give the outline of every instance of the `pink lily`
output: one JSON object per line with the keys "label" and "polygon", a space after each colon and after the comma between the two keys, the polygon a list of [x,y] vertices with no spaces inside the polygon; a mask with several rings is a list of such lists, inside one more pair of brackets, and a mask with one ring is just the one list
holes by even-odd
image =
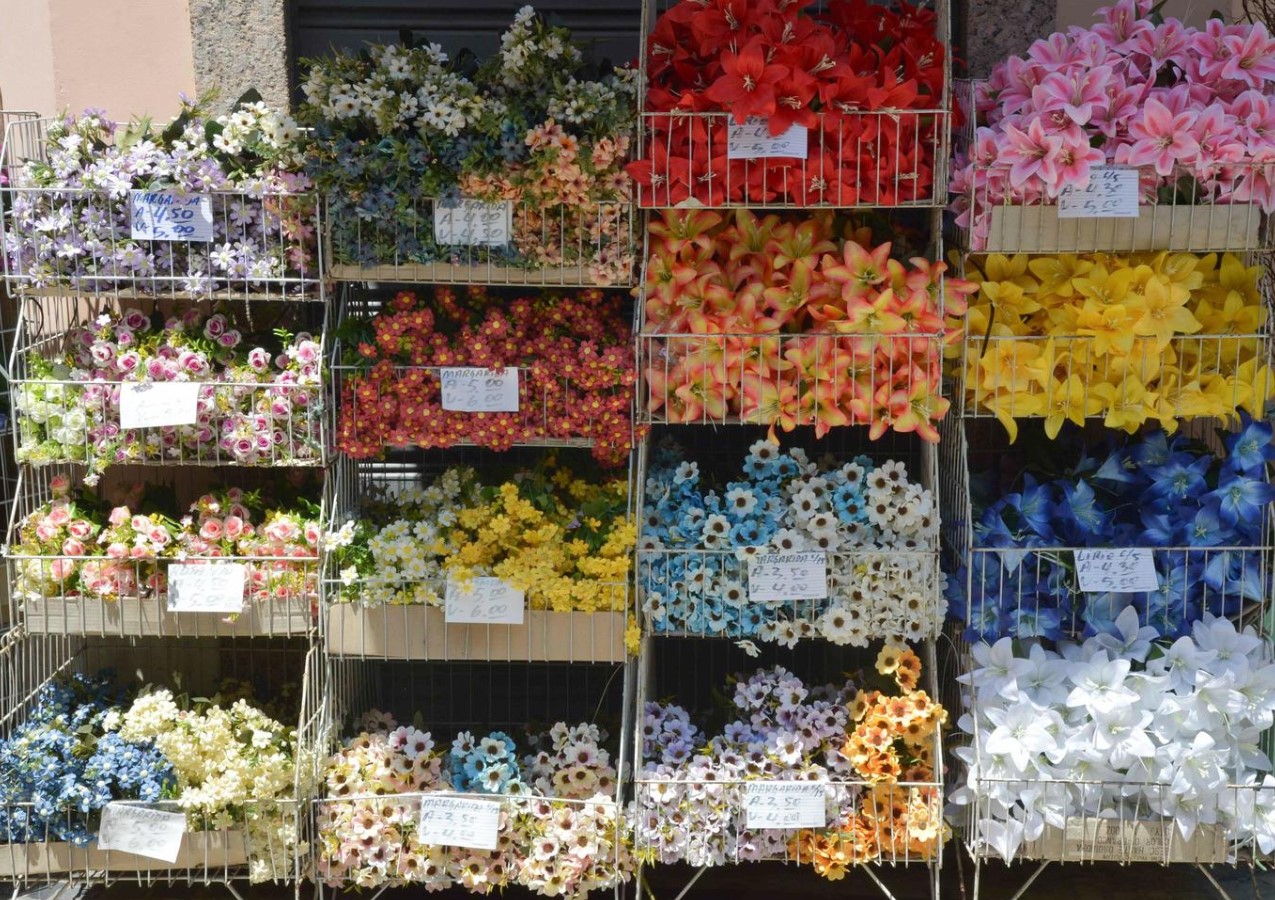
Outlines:
{"label": "pink lily", "polygon": [[1229,57],[1220,70],[1221,77],[1244,82],[1248,87],[1261,90],[1266,82],[1275,80],[1275,44],[1263,23],[1257,23],[1245,28],[1245,32],[1228,34],[1222,38],[1222,44]]}
{"label": "pink lily", "polygon": [[1091,120],[1097,108],[1105,105],[1107,98],[1107,86],[1113,74],[1110,67],[1103,66],[1092,70],[1072,72],[1069,76],[1059,72],[1050,73],[1032,92],[1032,100],[1042,112],[1061,110],[1072,123],[1083,126]]}
{"label": "pink lily", "polygon": [[1048,184],[1056,183],[1058,156],[1062,146],[1062,138],[1046,133],[1040,119],[1035,119],[1025,132],[1011,124],[1005,125],[1005,143],[1002,147],[1001,156],[1002,161],[1011,163],[1010,180],[1012,186],[1019,187],[1033,177],[1039,177]]}
{"label": "pink lily", "polygon": [[1197,116],[1190,112],[1174,113],[1155,97],[1147,101],[1141,118],[1130,121],[1128,134],[1136,140],[1131,146],[1119,148],[1126,153],[1117,153],[1117,161],[1133,165],[1154,165],[1157,175],[1169,176],[1177,164],[1188,165],[1194,162],[1199,153],[1199,144],[1190,131]]}

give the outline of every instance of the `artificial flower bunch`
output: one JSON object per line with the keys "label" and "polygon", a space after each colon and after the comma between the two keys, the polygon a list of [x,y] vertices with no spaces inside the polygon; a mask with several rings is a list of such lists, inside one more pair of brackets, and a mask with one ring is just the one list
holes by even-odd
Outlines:
{"label": "artificial flower bunch", "polygon": [[628,483],[623,479],[591,481],[577,476],[570,465],[549,457],[497,484],[484,484],[471,467],[450,467],[427,485],[365,497],[360,520],[347,522],[326,540],[335,550],[341,585],[332,600],[370,607],[392,604],[443,605],[446,580],[464,581],[481,576],[497,577],[525,593],[530,609],[622,612],[636,531],[627,514]]}
{"label": "artificial flower bunch", "polygon": [[971,742],[953,752],[966,764],[966,778],[952,800],[973,806],[974,829],[969,838],[1010,862],[1049,829],[1064,829],[1078,819],[1167,822],[1188,842],[1202,829],[1220,828],[1231,852],[1253,843],[1264,855],[1275,849],[1275,779],[1262,740],[1275,715],[1275,670],[1268,641],[1228,620],[1207,615],[1178,640],[1159,639],[1155,628],[1139,626],[1137,613],[1127,608],[1107,630],[1078,643],[1062,642],[1055,651],[1035,640],[1021,643],[1008,638],[972,646],[972,669],[961,677],[969,710],[958,723]]}
{"label": "artificial flower bunch", "polygon": [[[1202,615],[1236,616],[1269,597],[1271,582],[1267,564],[1270,525],[1268,507],[1275,498],[1268,467],[1275,454],[1269,422],[1246,422],[1242,430],[1222,436],[1226,452],[1220,457],[1204,446],[1154,429],[1136,437],[1079,447],[1074,466],[1065,464],[1052,443],[1047,446],[1048,470],[1030,466],[1010,485],[973,485],[974,547],[969,559],[948,580],[949,607],[967,621],[966,639],[995,641],[1002,636],[1055,639],[1108,632],[1124,609],[1134,609],[1140,620],[1165,637],[1183,636]],[[1152,548],[1158,590],[1082,593],[1072,551],[1098,547]]]}
{"label": "artificial flower bunch", "polygon": [[1163,253],[1122,256],[1108,254],[1041,256],[991,254],[974,266],[977,292],[964,319],[967,335],[964,357],[951,368],[963,380],[967,402],[998,417],[1013,440],[1021,417],[1043,417],[1052,436],[1066,420],[1081,424],[1088,418],[1103,416],[1106,427],[1135,431],[1145,422],[1158,420],[1169,431],[1181,418],[1233,418],[1242,410],[1260,418],[1275,392],[1275,378],[1267,359],[1267,311],[1259,290],[1260,267],[1246,267],[1237,255]]}
{"label": "artificial flower bunch", "polygon": [[[237,465],[318,464],[322,455],[323,398],[321,388],[322,346],[311,334],[280,331],[247,334],[225,313],[204,313],[194,308],[166,319],[134,309],[118,313],[102,313],[90,323],[68,330],[65,351],[57,355],[25,354],[28,377],[15,385],[14,402],[19,431],[17,461],[37,466],[60,462],[86,463],[90,468],[89,484],[110,465],[145,462],[215,460]],[[195,424],[121,429],[121,388],[126,383],[165,383],[200,382]]]}
{"label": "artificial flower bunch", "polygon": [[[334,261],[355,264],[447,262],[453,258],[527,267],[582,266],[594,284],[627,283],[635,260],[629,221],[629,180],[623,168],[632,136],[637,80],[635,69],[593,72],[567,29],[548,25],[525,5],[501,38],[499,52],[469,73],[465,57],[452,61],[438,44],[380,45],[308,61],[300,119],[315,130],[307,155],[307,170],[330,200]],[[456,197],[513,204],[511,242],[503,246],[449,247],[434,232],[433,202]]]}
{"label": "artificial flower bunch", "polygon": [[[861,0],[832,0],[815,8],[806,3],[679,0],[659,16],[647,45],[646,157],[628,166],[645,206],[787,203],[844,207],[860,205],[890,206],[924,200],[933,195],[936,155],[944,152],[945,114],[942,110],[945,48],[937,37],[935,13],[907,3],[885,6]],[[769,135],[781,135],[794,125],[809,130],[804,156],[736,160],[730,155],[729,127],[760,117]]]}
{"label": "artificial flower bunch", "polygon": [[[60,475],[50,480],[51,499],[18,521],[14,542],[5,549],[13,571],[12,596],[16,601],[85,597],[113,601],[164,595],[167,585],[167,567],[171,562],[191,564],[217,558],[235,558],[245,562],[245,604],[297,603],[309,612],[318,595],[318,559],[323,534],[315,511],[303,503],[296,509],[267,507],[260,494],[234,487],[199,498],[179,522],[161,512],[133,513],[128,503],[111,507],[87,497],[72,497],[69,477]],[[134,506],[140,497],[128,498]]]}
{"label": "artificial flower bunch", "polygon": [[[201,298],[224,292],[293,292],[317,278],[317,200],[306,177],[299,173],[296,151],[297,126],[287,115],[267,108],[252,91],[226,116],[212,116],[209,100],[183,101],[179,115],[162,129],[145,119],[121,128],[94,109],[49,125],[46,146],[47,162],[27,162],[7,191],[12,201],[5,245],[12,267],[27,288],[67,287],[78,293],[99,294],[121,291],[147,295],[171,295],[180,291]],[[132,238],[130,190],[211,194],[212,241],[166,241]]]}
{"label": "artificial flower bunch", "polygon": [[[470,443],[498,450],[538,440],[584,439],[590,441],[596,459],[615,466],[627,461],[634,437],[631,410],[635,378],[630,321],[620,299],[595,291],[508,298],[489,294],[484,287],[472,286],[462,300],[451,288],[435,287],[430,298],[402,291],[367,320],[348,319],[341,332],[346,347],[337,432],[337,448],[355,458],[375,457],[396,446],[447,447]],[[439,367],[518,368],[518,412],[466,412],[443,410]]]}
{"label": "artificial flower bunch", "polygon": [[[613,888],[632,876],[631,833],[613,798],[617,775],[597,725],[556,723],[547,734],[530,739],[540,751],[520,756],[513,738],[499,731],[477,740],[470,732],[458,735],[449,749],[436,747],[432,734],[409,726],[397,727],[393,719],[377,712],[366,724],[372,726],[332,756],[326,769],[327,798],[318,802],[318,875],[329,885],[367,887],[421,885],[432,891],[458,885],[481,895],[515,884],[543,896],[581,898],[593,890]],[[497,849],[487,850],[426,844],[420,839],[420,795],[436,791],[488,794],[502,797]]]}
{"label": "artificial flower bunch", "polygon": [[[903,463],[891,460],[879,464],[862,455],[844,463],[832,457],[813,462],[800,447],[783,451],[764,439],[752,444],[739,472],[717,483],[675,445],[654,449],[647,479],[638,550],[638,569],[646,626],[655,633],[694,634],[760,640],[790,647],[805,637],[862,647],[879,637],[918,640],[934,636],[940,629],[946,612],[938,582],[938,513],[933,492],[909,480]],[[749,564],[760,554],[817,551],[827,553],[827,600],[750,601]]]}
{"label": "artificial flower bunch", "polygon": [[[934,780],[934,739],[947,714],[924,692],[916,689],[920,661],[907,649],[888,645],[877,658],[878,673],[893,679],[901,664],[905,673],[897,678],[898,697],[858,689],[851,683],[810,688],[780,665],[735,679],[730,713],[738,717],[711,738],[701,732],[685,709],[671,704],[647,702],[642,728],[644,766],[638,779],[636,837],[640,853],[652,861],[700,866],[771,859],[794,859],[813,864],[821,875],[836,879],[851,865],[882,860],[930,857],[947,835],[941,821],[939,788],[899,784]],[[825,808],[833,830],[748,829],[744,812],[746,783],[754,780],[815,782],[825,784]],[[880,807],[882,797],[901,799],[907,812],[898,817]]]}
{"label": "artificial flower bunch", "polygon": [[1141,167],[1140,203],[1256,203],[1269,214],[1275,207],[1275,111],[1269,98],[1275,81],[1275,42],[1262,23],[1230,23],[1213,16],[1201,30],[1173,18],[1160,18],[1152,0],[1121,0],[1098,12],[1098,22],[1086,30],[1077,27],[1035,42],[1026,54],[1000,62],[974,92],[975,129],[972,147],[958,155],[952,186],[958,225],[971,229],[973,249],[986,245],[993,206],[1052,203],[1066,187],[1086,187],[1094,167],[1113,164]]}
{"label": "artificial flower bunch", "polygon": [[738,211],[729,219],[708,210],[665,210],[650,225],[651,254],[645,288],[644,365],[649,411],[670,423],[722,420],[729,416],[790,431],[798,425],[814,425],[820,435],[835,426],[869,425],[874,439],[890,429],[938,441],[935,425],[951,405],[941,395],[941,347],[962,334],[960,325],[944,323],[944,310],[956,317],[964,311],[963,295],[976,289],[960,279],[945,279],[946,264],[914,257],[906,263],[891,257],[892,243],[874,243],[871,231],[840,223],[829,213],[797,218]]}

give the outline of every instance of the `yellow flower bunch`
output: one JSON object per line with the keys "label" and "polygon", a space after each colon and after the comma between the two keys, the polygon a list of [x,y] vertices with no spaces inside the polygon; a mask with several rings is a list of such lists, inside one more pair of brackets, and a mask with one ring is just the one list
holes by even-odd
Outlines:
{"label": "yellow flower bunch", "polygon": [[1260,267],[1248,267],[1235,255],[1160,252],[1155,254],[1030,256],[990,254],[971,276],[980,289],[970,302],[966,319],[967,339],[963,361],[958,348],[949,349],[950,372],[963,377],[967,402],[996,415],[1014,440],[1019,417],[1045,417],[1047,433],[1054,438],[1066,420],[1081,425],[1086,418],[1102,416],[1107,427],[1134,432],[1145,422],[1157,419],[1168,432],[1176,429],[1178,420],[1199,417],[1230,418],[1243,409],[1258,418],[1274,393],[1265,335],[1266,313],[1258,287]]}

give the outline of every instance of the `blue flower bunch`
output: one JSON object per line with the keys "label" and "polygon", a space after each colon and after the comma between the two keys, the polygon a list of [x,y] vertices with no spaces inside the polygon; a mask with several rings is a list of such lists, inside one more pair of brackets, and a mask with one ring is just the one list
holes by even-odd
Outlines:
{"label": "blue flower bunch", "polygon": [[79,674],[47,685],[36,696],[31,716],[6,740],[0,742],[0,841],[19,843],[51,840],[86,845],[96,833],[98,811],[113,799],[156,801],[173,795],[176,783],[173,771],[161,754],[150,744],[127,741],[114,732],[121,718],[120,698],[108,673],[90,678]]}
{"label": "blue flower bunch", "polygon": [[494,731],[477,741],[471,732],[461,732],[453,743],[448,760],[452,787],[458,791],[513,795],[525,793],[514,739],[504,732]]}
{"label": "blue flower bunch", "polygon": [[[1141,621],[1165,637],[1180,637],[1207,611],[1216,616],[1233,616],[1269,595],[1271,582],[1262,547],[1269,542],[1266,507],[1275,497],[1266,466],[1275,456],[1271,424],[1243,419],[1240,430],[1222,436],[1225,453],[1222,457],[1185,437],[1154,430],[1108,443],[1099,453],[1083,447],[1077,465],[1059,477],[1039,478],[1040,473],[1025,472],[1017,490],[992,498],[994,490],[972,486],[974,552],[948,579],[949,604],[967,621],[966,639],[994,641],[1004,636],[1053,639],[1116,633],[1115,620],[1125,608],[1134,607]],[[1128,592],[1081,592],[1072,550],[1109,547],[1151,549],[1159,589]]]}
{"label": "blue flower bunch", "polygon": [[[937,561],[938,519],[933,493],[908,479],[906,467],[893,459],[879,464],[867,457],[813,461],[799,447],[783,451],[764,439],[752,444],[737,477],[715,486],[674,444],[654,450],[646,484],[638,556],[645,622],[652,632],[759,639],[791,647],[802,638],[818,636],[839,644],[866,646],[869,640],[889,637],[913,640],[936,634],[943,619]],[[759,553],[825,552],[828,562],[828,598],[760,602],[750,599],[749,564]]]}

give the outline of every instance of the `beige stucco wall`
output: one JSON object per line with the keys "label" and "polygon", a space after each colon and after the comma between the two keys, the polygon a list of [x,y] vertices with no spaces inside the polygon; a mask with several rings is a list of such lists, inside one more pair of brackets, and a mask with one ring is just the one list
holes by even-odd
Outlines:
{"label": "beige stucco wall", "polygon": [[48,115],[67,110],[77,112],[88,106],[104,108],[110,116],[121,120],[145,113],[162,120],[177,111],[179,92],[194,94],[195,82],[188,0],[0,0],[0,93],[7,109],[32,109]]}

